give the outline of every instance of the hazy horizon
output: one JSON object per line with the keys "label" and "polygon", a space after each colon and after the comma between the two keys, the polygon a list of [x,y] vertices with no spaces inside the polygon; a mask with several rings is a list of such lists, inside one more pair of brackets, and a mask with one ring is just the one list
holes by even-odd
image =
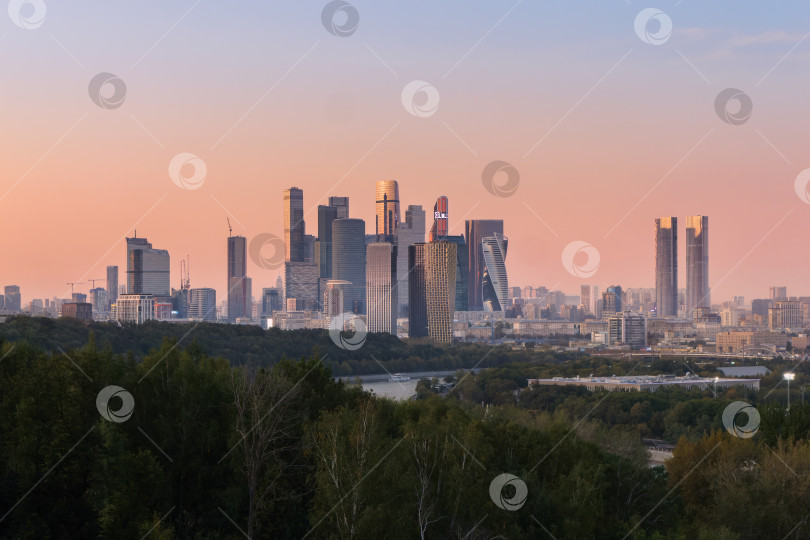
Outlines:
{"label": "hazy horizon", "polygon": [[[463,234],[466,219],[503,219],[510,246],[506,260],[510,286],[540,285],[578,295],[580,285],[654,288],[654,218],[679,217],[679,286],[685,287],[685,217],[709,215],[710,284],[713,302],[767,297],[770,285],[787,286],[789,296],[810,295],[796,239],[810,223],[810,207],[795,192],[795,179],[810,163],[801,158],[808,136],[810,44],[805,26],[810,6],[716,3],[662,2],[655,6],[672,20],[672,34],[659,46],[642,41],[633,26],[645,4],[626,2],[540,5],[521,1],[471,7],[465,2],[390,4],[352,2],[360,17],[356,32],[343,38],[328,33],[321,20],[326,1],[251,5],[229,10],[206,2],[146,3],[135,8],[78,1],[64,6],[49,1],[42,26],[24,30],[7,17],[0,20],[0,51],[8,70],[1,92],[7,107],[0,209],[4,254],[0,262],[0,285],[20,285],[24,304],[32,298],[69,297],[69,283],[105,277],[107,264],[119,265],[119,283],[126,283],[125,237],[137,233],[172,255],[171,285],[180,286],[180,259],[191,256],[191,287],[212,287],[225,300],[227,222],[248,240],[264,232],[282,237],[282,191],[294,185],[304,190],[306,233],[317,235],[317,207],[331,195],[350,197],[351,217],[365,219],[367,233],[374,233],[374,182],[386,179],[398,180],[402,215],[409,204],[422,205],[430,228],[433,204],[440,194],[449,197],[450,234]],[[564,248],[576,240],[596,247],[601,263],[592,278],[579,278],[566,271],[560,259]],[[521,174],[515,195],[499,198],[483,188],[482,170],[496,159],[508,162]],[[205,162],[207,174],[198,189],[181,189],[168,176],[171,159],[187,151]],[[740,89],[753,101],[753,114],[738,125],[722,121],[715,109],[715,99],[726,88]],[[123,104],[100,108],[87,94],[91,79],[104,72],[117,75],[127,86]],[[440,95],[438,106],[415,117],[403,107],[402,91],[413,81],[427,81]],[[275,283],[279,269],[264,269],[248,262],[254,297]]]}

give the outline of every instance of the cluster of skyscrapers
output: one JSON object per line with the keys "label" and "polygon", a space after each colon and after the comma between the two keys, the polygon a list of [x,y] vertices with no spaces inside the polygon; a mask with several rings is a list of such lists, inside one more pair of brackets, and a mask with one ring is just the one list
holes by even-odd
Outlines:
{"label": "cluster of skyscrapers", "polygon": [[425,242],[426,217],[421,205],[409,205],[402,221],[399,187],[395,180],[383,180],[375,184],[375,221],[373,234],[367,233],[365,220],[349,217],[349,197],[329,197],[329,205],[318,205],[318,237],[306,235],[303,191],[295,187],[285,190],[283,196],[283,224],[286,259],[284,266],[283,306],[286,313],[273,314],[282,326],[290,324],[288,319],[303,320],[297,313],[319,311],[327,320],[343,312],[351,312],[365,317],[368,331],[397,333],[397,318],[408,318],[408,335],[413,337],[426,336],[442,342],[452,341],[453,312],[474,309],[503,310],[508,290],[505,260],[507,240],[503,235],[503,222],[499,220],[473,220],[467,222],[468,237],[448,235],[448,198],[442,195],[436,202],[429,240]]}
{"label": "cluster of skyscrapers", "polygon": [[661,217],[654,220],[655,288],[622,288],[619,284],[601,288],[582,283],[578,297],[540,287],[509,287],[506,260],[509,243],[502,220],[467,219],[463,235],[449,235],[449,199],[443,195],[434,202],[431,226],[421,205],[408,205],[403,216],[398,182],[390,179],[375,183],[374,231],[368,231],[364,220],[350,216],[349,197],[333,196],[317,208],[317,235],[306,234],[304,192],[295,186],[283,191],[283,264],[274,286],[262,288],[259,302],[254,303],[252,280],[248,275],[248,239],[228,229],[226,271],[227,296],[219,306],[214,288],[190,288],[189,258],[180,260],[180,287],[170,287],[170,256],[167,250],[155,248],[145,237],[126,238],[126,277],[120,285],[118,266],[107,266],[106,287],[96,287],[92,279],[89,295],[72,291],[70,299],[33,300],[23,308],[19,286],[7,285],[0,297],[0,312],[134,322],[139,323],[150,319],[178,321],[215,321],[272,326],[284,329],[329,327],[330,320],[348,311],[365,320],[368,331],[429,338],[445,344],[455,339],[544,339],[549,337],[590,335],[595,343],[643,348],[649,335],[662,335],[677,340],[692,337],[718,340],[718,350],[736,350],[757,345],[784,346],[784,332],[802,332],[810,320],[810,297],[788,297],[786,287],[771,287],[770,297],[751,301],[749,310],[741,296],[721,305],[712,305],[709,285],[708,216],[688,216],[685,231],[685,288],[679,288],[680,271],[678,217]]}

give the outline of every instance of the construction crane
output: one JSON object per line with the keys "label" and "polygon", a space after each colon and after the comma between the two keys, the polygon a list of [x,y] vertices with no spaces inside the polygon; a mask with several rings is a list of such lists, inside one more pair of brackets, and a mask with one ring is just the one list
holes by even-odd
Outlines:
{"label": "construction crane", "polygon": [[104,278],[96,278],[87,280],[91,282],[91,289],[95,289],[95,281],[106,281],[106,279]]}
{"label": "construction crane", "polygon": [[84,282],[67,282],[66,284],[70,285],[71,287],[71,297],[74,293],[74,285],[80,284],[84,284]]}
{"label": "construction crane", "polygon": [[184,289],[190,289],[190,255],[187,255],[187,260],[181,259],[181,271],[180,269],[181,277],[181,281],[180,285],[181,290]]}
{"label": "construction crane", "polygon": [[232,235],[232,228],[229,219],[230,218],[226,216],[227,221],[228,223],[229,233],[229,237],[233,236]]}

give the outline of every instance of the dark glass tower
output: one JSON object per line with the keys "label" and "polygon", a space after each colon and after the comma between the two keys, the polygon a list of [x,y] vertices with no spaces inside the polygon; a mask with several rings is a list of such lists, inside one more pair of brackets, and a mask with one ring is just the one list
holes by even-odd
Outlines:
{"label": "dark glass tower", "polygon": [[483,238],[492,236],[496,233],[503,235],[503,220],[467,220],[465,229],[468,251],[468,309],[472,311],[479,311],[483,309],[483,300],[482,291],[484,268],[484,261],[482,245]]}
{"label": "dark glass tower", "polygon": [[709,283],[709,265],[708,248],[709,244],[708,235],[708,216],[688,216],[686,226],[686,259],[687,275],[686,292],[687,316],[691,318],[693,310],[700,307],[711,307],[711,302]]}
{"label": "dark glass tower", "polygon": [[250,317],[252,309],[250,296],[251,292],[248,286],[249,282],[246,278],[246,238],[242,236],[229,236],[227,240],[227,281],[228,289],[227,293],[228,317],[231,321],[244,317]]}
{"label": "dark glass tower", "polygon": [[677,237],[677,217],[664,217],[655,219],[656,272],[655,276],[656,296],[656,313],[658,318],[677,317],[678,313]]}
{"label": "dark glass tower", "polygon": [[332,225],[335,219],[338,219],[338,208],[334,206],[318,205],[318,238],[316,258],[319,266],[319,272],[320,278],[329,279],[332,277]]}
{"label": "dark glass tower", "polygon": [[423,243],[416,243],[408,246],[408,275],[409,337],[424,337],[428,335],[427,307],[427,295],[425,279],[427,244]]}
{"label": "dark glass tower", "polygon": [[352,286],[346,288],[344,299],[344,310],[359,313],[365,313],[366,261],[365,223],[362,219],[346,218],[332,221],[332,279],[352,282]]}
{"label": "dark glass tower", "polygon": [[293,262],[305,262],[305,229],[303,205],[303,190],[293,187],[284,191],[283,198],[284,202],[283,213],[283,218],[284,238],[286,249],[286,260]]}

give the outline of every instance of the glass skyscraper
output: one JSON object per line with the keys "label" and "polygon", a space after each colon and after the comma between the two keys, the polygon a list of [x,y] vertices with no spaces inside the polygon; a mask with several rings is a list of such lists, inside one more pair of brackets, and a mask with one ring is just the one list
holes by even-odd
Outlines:
{"label": "glass skyscraper", "polygon": [[334,220],[332,224],[332,279],[350,281],[353,285],[346,289],[344,299],[344,310],[360,314],[365,312],[366,264],[365,224],[362,219],[345,218]]}
{"label": "glass skyscraper", "polygon": [[655,219],[655,230],[656,268],[655,272],[656,300],[656,314],[658,318],[677,317],[678,313],[677,230],[677,217],[663,217]]}
{"label": "glass skyscraper", "polygon": [[303,191],[297,187],[293,187],[283,191],[283,219],[284,239],[286,250],[286,260],[294,262],[305,262],[305,245],[304,241],[305,229],[303,203]]}
{"label": "glass skyscraper", "polygon": [[425,272],[426,309],[427,317],[428,336],[437,342],[448,343],[452,342],[452,326],[455,303],[457,251],[457,245],[443,240],[426,244]]}
{"label": "glass skyscraper", "polygon": [[170,297],[170,257],[168,251],[159,249],[153,249],[147,238],[126,238],[127,244],[127,294],[149,294],[159,297]]}
{"label": "glass skyscraper", "polygon": [[229,236],[227,244],[227,279],[228,289],[227,293],[228,315],[229,320],[234,321],[238,318],[250,317],[252,309],[252,293],[249,280],[246,276],[246,238],[242,236]]}
{"label": "glass skyscraper", "polygon": [[397,306],[396,283],[396,269],[397,257],[396,246],[388,242],[376,242],[366,245],[366,291],[367,313],[367,328],[369,332],[386,332],[396,335],[396,310]]}
{"label": "glass skyscraper", "polygon": [[398,229],[396,238],[398,250],[397,268],[398,314],[403,317],[408,316],[409,302],[409,246],[419,243],[425,243],[425,212],[420,205],[409,205],[405,213],[405,221],[401,223]]}
{"label": "glass skyscraper", "polygon": [[468,309],[472,311],[479,311],[483,309],[483,300],[482,291],[484,268],[484,261],[482,245],[483,238],[492,236],[496,233],[503,235],[503,220],[467,220],[465,230],[469,256],[468,261],[469,268],[468,277],[469,281],[468,290]]}
{"label": "glass skyscraper", "polygon": [[375,190],[376,212],[376,227],[375,234],[380,235],[396,235],[400,219],[400,208],[398,184],[396,180],[384,180],[376,182]]}
{"label": "glass skyscraper", "polygon": [[484,261],[482,284],[482,294],[483,306],[486,311],[506,311],[508,296],[508,281],[505,263],[508,245],[508,238],[498,233],[482,238],[482,253]]}
{"label": "glass skyscraper", "polygon": [[686,226],[686,262],[687,272],[686,295],[687,315],[690,319],[695,308],[712,306],[709,286],[709,261],[708,250],[709,246],[708,233],[708,216],[688,216]]}

